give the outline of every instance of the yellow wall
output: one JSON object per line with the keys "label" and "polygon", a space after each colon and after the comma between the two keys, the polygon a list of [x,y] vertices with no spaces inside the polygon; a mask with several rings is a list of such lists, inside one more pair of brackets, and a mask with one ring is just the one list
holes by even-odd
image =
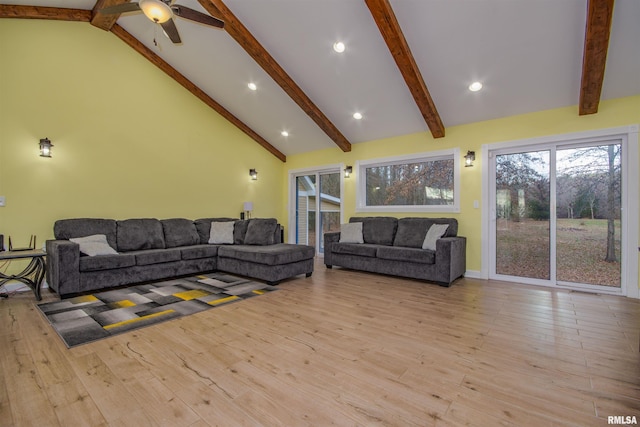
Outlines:
{"label": "yellow wall", "polygon": [[[462,156],[468,150],[476,151],[476,160],[473,168],[461,168],[461,212],[457,214],[426,214],[422,216],[447,216],[456,217],[459,222],[459,234],[468,237],[467,269],[480,272],[481,268],[481,208],[473,209],[473,201],[477,200],[482,204],[481,185],[482,165],[480,153],[483,144],[532,138],[574,132],[623,126],[640,123],[640,96],[624,98],[601,102],[598,114],[579,117],[576,106],[539,112],[447,128],[445,138],[435,139],[427,132],[361,143],[353,144],[351,153],[343,153],[339,148],[334,148],[287,157],[286,170],[292,170],[341,163],[354,166],[354,173],[356,161],[459,147]],[[345,219],[355,215],[356,178],[344,179],[344,208]],[[397,217],[421,215],[414,213],[392,215]],[[286,205],[280,217],[286,217]],[[285,182],[285,191],[289,183]]]}
{"label": "yellow wall", "polygon": [[[280,192],[284,164],[200,101],[113,35],[84,23],[28,20],[0,19],[0,195],[6,196],[6,207],[0,207],[0,233],[12,236],[15,245],[26,245],[31,234],[37,234],[39,247],[53,235],[53,224],[56,219],[72,217],[99,217],[121,219],[137,217],[169,218],[174,217],[239,216],[244,201],[253,201],[255,217],[277,217],[284,202]],[[38,141],[46,136],[54,143],[53,158],[39,158]],[[249,168],[257,168],[260,179],[251,182]]]}

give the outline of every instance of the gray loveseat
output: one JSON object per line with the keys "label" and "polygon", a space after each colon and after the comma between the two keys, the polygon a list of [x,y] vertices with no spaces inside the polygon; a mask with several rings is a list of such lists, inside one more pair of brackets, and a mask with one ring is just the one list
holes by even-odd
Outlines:
{"label": "gray loveseat", "polygon": [[[54,225],[55,240],[46,241],[47,279],[49,287],[61,296],[65,296],[129,284],[218,270],[264,280],[270,284],[276,284],[284,279],[301,274],[312,275],[314,264],[315,249],[311,246],[282,243],[281,228],[275,219],[236,220],[229,218],[206,218],[194,220],[179,218],[162,220],[147,218],[121,220],[86,218],[57,220]],[[106,236],[107,249],[115,253],[90,256],[81,253],[79,244],[69,240],[97,236]],[[209,244],[212,222],[223,222],[234,221],[231,238],[233,242],[228,244]]]}
{"label": "gray loveseat", "polygon": [[[324,234],[324,262],[327,267],[340,266],[352,269],[431,281],[449,287],[453,281],[464,275],[466,268],[466,237],[457,236],[458,226],[457,220],[453,218],[430,218],[354,217],[349,222],[362,222],[362,243],[340,243],[341,232],[328,233]],[[445,234],[435,241],[435,250],[421,249],[427,232],[433,224],[448,224]]]}

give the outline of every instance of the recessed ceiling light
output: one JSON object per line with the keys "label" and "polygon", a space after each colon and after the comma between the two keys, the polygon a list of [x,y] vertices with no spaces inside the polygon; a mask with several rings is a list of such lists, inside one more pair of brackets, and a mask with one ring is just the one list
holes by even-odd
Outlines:
{"label": "recessed ceiling light", "polygon": [[475,81],[477,82],[473,82],[468,88],[469,90],[475,92],[481,90],[483,86],[482,83]]}
{"label": "recessed ceiling light", "polygon": [[255,83],[251,82],[249,83],[247,84],[249,85],[247,85],[250,90],[255,91],[257,90],[257,85]]}
{"label": "recessed ceiling light", "polygon": [[338,53],[342,53],[345,51],[345,47],[346,48],[344,43],[338,41],[333,44],[333,49]]}
{"label": "recessed ceiling light", "polygon": [[284,129],[281,133],[282,136],[287,137],[289,136],[289,133],[285,130]]}
{"label": "recessed ceiling light", "polygon": [[353,118],[357,120],[359,120],[363,118],[363,116],[360,112],[356,112],[353,114]]}

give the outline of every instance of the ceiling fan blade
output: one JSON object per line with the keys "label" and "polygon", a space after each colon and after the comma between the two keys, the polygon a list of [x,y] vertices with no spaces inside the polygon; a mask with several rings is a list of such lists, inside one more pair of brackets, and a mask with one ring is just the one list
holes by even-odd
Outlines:
{"label": "ceiling fan blade", "polygon": [[180,5],[173,5],[171,7],[175,15],[196,22],[215,27],[220,28],[224,28],[224,22],[221,20],[206,14],[202,13],[190,8]]}
{"label": "ceiling fan blade", "polygon": [[177,44],[181,43],[181,39],[176,26],[173,20],[174,19],[170,19],[165,22],[160,24],[162,27],[166,34],[173,43]]}
{"label": "ceiling fan blade", "polygon": [[119,14],[129,12],[137,11],[141,11],[138,2],[131,2],[129,3],[125,3],[112,6],[104,8],[99,10],[100,13],[105,14]]}

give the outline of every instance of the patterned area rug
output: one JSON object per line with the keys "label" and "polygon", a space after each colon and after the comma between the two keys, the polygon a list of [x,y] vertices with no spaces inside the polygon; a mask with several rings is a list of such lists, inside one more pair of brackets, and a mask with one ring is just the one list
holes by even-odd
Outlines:
{"label": "patterned area rug", "polygon": [[222,273],[212,273],[202,275],[128,287],[36,305],[69,348],[140,328],[206,310],[218,306],[235,302],[276,290],[276,287]]}

